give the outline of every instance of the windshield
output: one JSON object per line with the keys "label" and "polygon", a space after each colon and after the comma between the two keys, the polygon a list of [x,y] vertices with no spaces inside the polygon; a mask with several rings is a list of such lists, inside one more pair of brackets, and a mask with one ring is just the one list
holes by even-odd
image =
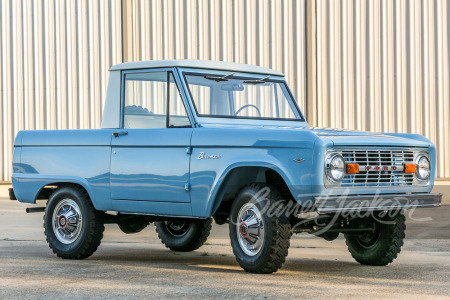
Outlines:
{"label": "windshield", "polygon": [[185,77],[198,115],[202,117],[250,118],[259,119],[294,120],[303,120],[303,119],[284,81],[272,80],[270,76],[256,75],[253,77],[240,77],[234,76],[234,73],[228,73],[211,75],[188,73]]}

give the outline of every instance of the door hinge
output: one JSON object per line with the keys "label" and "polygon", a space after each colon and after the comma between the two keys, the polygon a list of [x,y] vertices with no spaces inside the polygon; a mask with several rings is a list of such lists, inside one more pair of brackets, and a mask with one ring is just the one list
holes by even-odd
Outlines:
{"label": "door hinge", "polygon": [[186,183],[185,185],[185,189],[186,191],[190,191],[191,189],[191,184],[190,183]]}
{"label": "door hinge", "polygon": [[192,155],[192,146],[191,148],[190,146],[186,148],[186,153],[190,155],[191,153]]}

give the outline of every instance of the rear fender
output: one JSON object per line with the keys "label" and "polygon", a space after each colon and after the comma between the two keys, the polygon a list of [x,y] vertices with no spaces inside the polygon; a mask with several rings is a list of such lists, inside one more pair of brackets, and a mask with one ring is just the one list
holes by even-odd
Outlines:
{"label": "rear fender", "polygon": [[95,201],[96,197],[92,188],[88,181],[84,178],[71,176],[58,176],[52,177],[47,175],[27,174],[18,173],[12,175],[12,182],[15,195],[19,202],[30,203],[35,204],[39,194],[47,186],[59,186],[69,184],[75,184],[84,188],[88,194],[94,206],[98,210],[104,210],[100,201]]}

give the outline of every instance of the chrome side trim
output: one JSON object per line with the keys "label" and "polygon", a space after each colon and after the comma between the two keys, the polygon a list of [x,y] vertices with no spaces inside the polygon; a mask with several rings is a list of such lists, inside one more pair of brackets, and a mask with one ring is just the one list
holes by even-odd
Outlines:
{"label": "chrome side trim", "polygon": [[128,215],[137,215],[158,217],[165,218],[171,218],[190,219],[208,219],[205,217],[190,216],[176,215],[156,214],[152,213],[143,213],[125,212],[118,212],[119,214]]}

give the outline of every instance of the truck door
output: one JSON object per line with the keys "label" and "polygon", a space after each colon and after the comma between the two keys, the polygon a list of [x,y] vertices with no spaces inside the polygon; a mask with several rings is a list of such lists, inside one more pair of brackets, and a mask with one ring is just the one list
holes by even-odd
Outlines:
{"label": "truck door", "polygon": [[143,213],[191,215],[189,187],[189,175],[190,155],[186,152],[190,146],[190,142],[193,129],[187,114],[175,80],[173,70],[167,69],[154,71],[136,71],[124,72],[122,82],[122,124],[121,129],[114,133],[112,139],[111,164],[111,196],[114,208],[119,211],[128,212]]}

